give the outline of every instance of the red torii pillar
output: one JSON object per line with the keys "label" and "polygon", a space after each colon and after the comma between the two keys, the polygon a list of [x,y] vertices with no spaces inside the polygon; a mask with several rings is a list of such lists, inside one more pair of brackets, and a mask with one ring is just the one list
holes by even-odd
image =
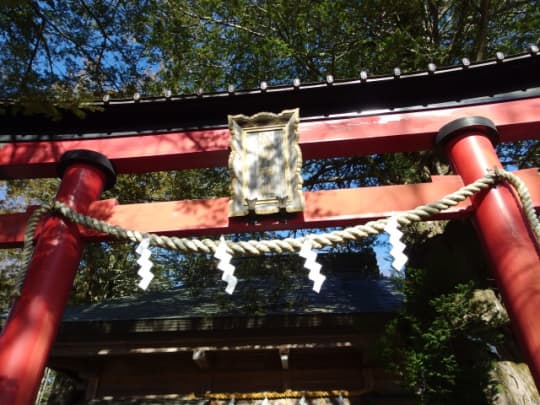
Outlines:
{"label": "red torii pillar", "polygon": [[[474,222],[490,262],[515,332],[521,344],[537,387],[540,391],[540,261],[539,248],[523,214],[517,196],[511,187],[503,183],[485,192],[472,197],[474,206]],[[451,122],[443,127],[437,135],[436,143],[444,145],[446,153],[454,169],[462,177],[464,184],[468,184],[484,176],[488,170],[502,167],[493,145],[498,139],[496,127],[489,119],[482,117],[465,117]]]}
{"label": "red torii pillar", "polygon": [[[20,296],[16,301],[0,337],[0,405],[29,405],[34,403],[49,352],[55,338],[82,254],[83,244],[76,225],[70,223],[59,217],[50,217],[44,221]],[[91,203],[98,199],[104,188],[111,187],[115,181],[115,171],[110,161],[104,156],[96,152],[83,150],[75,150],[64,154],[58,164],[58,172],[62,179],[56,198],[73,209],[82,213],[86,213]]]}

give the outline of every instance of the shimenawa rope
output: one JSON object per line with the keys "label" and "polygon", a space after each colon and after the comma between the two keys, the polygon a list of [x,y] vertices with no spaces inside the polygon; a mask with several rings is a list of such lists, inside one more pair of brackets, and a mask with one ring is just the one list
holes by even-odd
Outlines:
{"label": "shimenawa rope", "polygon": [[[25,234],[22,261],[22,268],[27,269],[33,253],[33,239],[38,223],[43,216],[49,213],[57,214],[84,227],[112,236],[117,239],[139,242],[148,237],[151,246],[155,246],[186,253],[214,253],[220,241],[208,239],[194,239],[171,237],[125,229],[74,211],[61,202],[55,201],[37,209],[31,216],[28,222]],[[427,219],[463,201],[467,198],[491,187],[501,180],[505,180],[513,185],[522,203],[524,213],[538,241],[540,242],[540,224],[534,208],[532,200],[525,185],[518,177],[511,173],[500,169],[495,169],[473,183],[469,184],[437,201],[397,214],[397,220],[400,225],[406,225]],[[353,240],[359,240],[369,236],[376,235],[384,231],[388,218],[384,218],[355,226],[327,233],[312,234],[297,238],[289,238],[272,240],[226,241],[230,254],[241,254],[260,255],[270,253],[295,252],[300,250],[303,242],[309,238],[314,248],[319,249],[326,246],[331,246]],[[25,275],[22,271],[22,276],[19,280],[18,287],[22,285]]]}

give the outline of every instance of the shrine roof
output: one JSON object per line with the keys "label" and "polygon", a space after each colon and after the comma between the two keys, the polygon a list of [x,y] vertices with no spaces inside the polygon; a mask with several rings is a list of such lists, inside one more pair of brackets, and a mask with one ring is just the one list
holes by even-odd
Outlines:
{"label": "shrine roof", "polygon": [[162,292],[149,292],[137,297],[129,297],[87,306],[67,308],[64,315],[64,322],[112,321],[132,321],[154,319],[179,319],[288,315],[315,315],[320,314],[329,315],[375,313],[390,313],[397,312],[403,302],[403,296],[395,287],[394,282],[388,279],[378,280],[363,280],[356,277],[346,277],[329,275],[319,295],[313,292],[308,280],[293,280],[288,291],[271,304],[269,297],[278,293],[277,289],[265,280],[240,280],[235,293],[230,297],[223,292],[224,283],[192,293],[188,288],[179,288]]}
{"label": "shrine roof", "polygon": [[258,89],[238,90],[231,87],[223,92],[176,95],[165,92],[161,97],[147,97],[137,93],[131,98],[118,99],[107,97],[91,105],[101,111],[88,111],[82,120],[68,111],[57,122],[41,116],[4,115],[0,128],[0,142],[27,141],[51,139],[76,139],[114,137],[145,133],[152,134],[187,130],[221,128],[227,127],[227,114],[251,115],[262,111],[279,112],[285,109],[299,108],[302,121],[317,120],[430,109],[477,104],[540,96],[540,59],[537,47],[532,46],[528,53],[507,57],[498,51],[495,59],[477,63],[462,60],[460,64],[439,69],[431,63],[425,72],[403,73],[397,67],[392,74],[385,76],[370,76],[364,71],[356,80],[339,80],[330,76],[322,83],[302,83],[296,79],[289,85],[270,87],[263,81]]}

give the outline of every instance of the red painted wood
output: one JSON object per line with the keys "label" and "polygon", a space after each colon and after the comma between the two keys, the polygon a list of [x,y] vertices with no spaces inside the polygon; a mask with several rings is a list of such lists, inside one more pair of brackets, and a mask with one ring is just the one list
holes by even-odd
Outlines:
{"label": "red painted wood", "polygon": [[[540,98],[527,99],[481,105],[341,119],[303,122],[299,125],[300,143],[304,159],[425,150],[432,149],[434,137],[441,126],[455,118],[477,115],[488,117],[497,125],[502,141],[513,141],[523,139],[540,139]],[[74,149],[90,149],[106,155],[114,162],[119,173],[136,173],[140,172],[221,166],[226,166],[228,153],[229,133],[227,129],[195,131],[91,140],[44,142],[22,142],[9,144],[0,149],[0,178],[55,177],[55,163],[64,152]]]}
{"label": "red painted wood", "polygon": [[[287,222],[276,220],[262,220],[258,223],[254,224],[244,219],[228,219],[228,198],[163,202],[143,204],[116,205],[115,200],[106,200],[95,202],[90,206],[89,214],[95,217],[126,228],[177,236],[216,235],[229,233],[287,229],[346,226],[362,223],[389,215],[391,212],[411,209],[423,204],[429,203],[455,191],[463,186],[460,176],[434,176],[431,183],[358,188],[354,189],[330,190],[305,193],[305,213],[288,218]],[[25,224],[32,210],[26,213],[0,215],[0,248],[22,246]],[[533,198],[535,206],[540,210],[540,183],[537,169],[528,169],[515,172],[526,184]],[[468,200],[436,217],[440,219],[462,217],[470,214],[470,203]],[[103,240],[103,236],[81,229],[82,238],[93,240]]]}
{"label": "red painted wood", "polygon": [[[44,221],[41,236],[38,240],[20,296],[16,301],[0,337],[0,405],[24,405],[33,404],[38,390],[44,367],[70,293],[75,273],[78,267],[83,245],[77,227],[59,218],[51,217]],[[86,212],[90,204],[98,198],[105,182],[105,174],[96,167],[80,162],[67,168],[57,195],[58,199],[74,209]]]}
{"label": "red painted wood", "polygon": [[[528,359],[528,363],[538,388],[540,388],[540,318],[538,312],[540,305],[540,252],[539,247],[529,228],[517,202],[513,189],[509,186],[501,185],[482,195],[473,197],[475,223],[481,239],[484,245],[486,254],[490,261],[513,326]],[[488,136],[478,130],[468,128],[466,132],[452,139],[445,148],[457,173],[461,175],[466,184],[483,176],[488,168],[501,167],[499,160]]]}

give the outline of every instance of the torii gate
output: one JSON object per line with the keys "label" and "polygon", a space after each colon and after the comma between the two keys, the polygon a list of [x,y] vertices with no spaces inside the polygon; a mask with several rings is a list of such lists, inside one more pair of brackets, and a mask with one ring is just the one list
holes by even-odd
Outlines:
{"label": "torii gate", "polygon": [[[326,83],[303,85],[296,81],[292,85],[238,92],[232,88],[223,93],[145,99],[136,94],[132,100],[103,100],[103,112],[90,112],[84,120],[66,117],[58,123],[38,118],[6,118],[1,130],[0,142],[9,142],[0,149],[0,175],[4,178],[52,177],[58,172],[62,179],[56,198],[75,210],[126,228],[169,235],[201,235],[358,224],[434,201],[483,176],[491,169],[502,167],[493,145],[497,141],[505,142],[540,138],[540,60],[537,47],[532,47],[529,54],[472,65],[466,61],[461,65],[438,71],[431,66],[428,72],[403,76],[397,69],[391,77],[368,78],[363,71],[360,80],[339,83],[328,76]],[[220,166],[226,165],[230,132],[223,126],[228,113],[252,113],[260,111],[276,111],[299,106],[302,116],[299,128],[301,152],[307,159],[426,150],[442,147],[457,175],[433,177],[430,183],[305,192],[305,210],[284,223],[271,219],[254,222],[228,216],[228,198],[122,205],[110,200],[99,200],[102,190],[114,184],[116,174]],[[36,248],[20,295],[13,307],[0,339],[0,404],[33,404],[44,367],[66,304],[85,241],[106,238],[56,216],[43,221],[37,234]],[[540,272],[539,247],[526,222],[512,188],[502,184],[436,216],[440,219],[471,217],[475,223],[501,291],[515,331],[520,341],[536,383],[540,387]],[[22,245],[26,222],[32,211],[31,207],[28,212],[0,215],[0,247],[10,247]],[[540,180],[536,168],[514,172],[526,183],[537,211],[540,207]]]}

